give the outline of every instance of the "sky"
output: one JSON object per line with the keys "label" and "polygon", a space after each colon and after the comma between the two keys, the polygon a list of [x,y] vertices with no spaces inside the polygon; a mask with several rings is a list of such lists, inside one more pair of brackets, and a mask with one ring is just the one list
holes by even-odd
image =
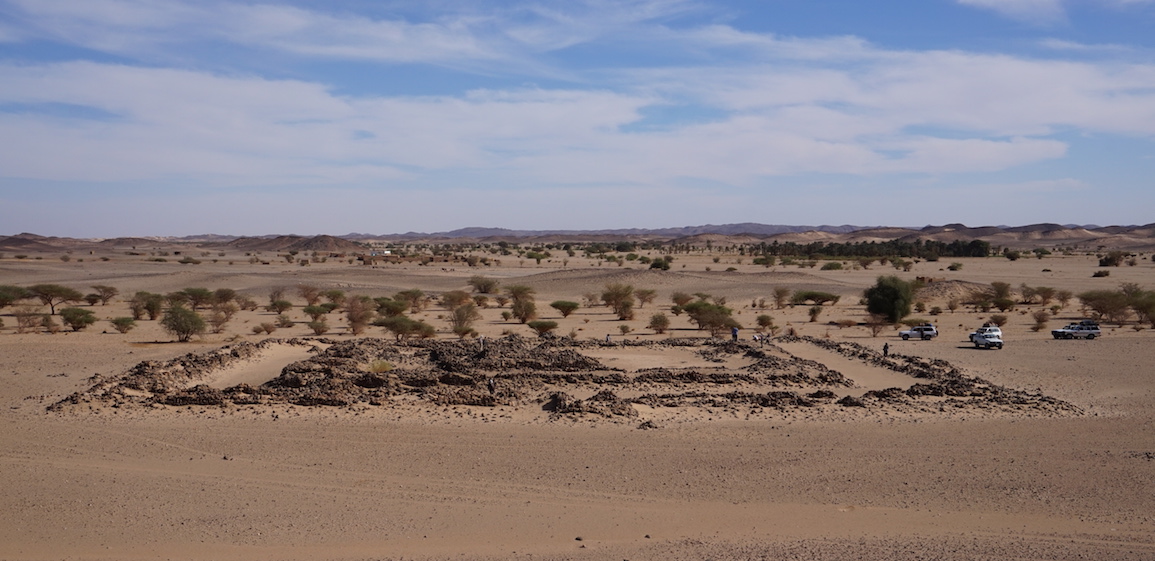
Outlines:
{"label": "sky", "polygon": [[421,0],[238,1],[224,0],[0,0],[0,232],[81,237],[439,232],[473,226],[531,229],[655,228],[728,223],[889,225],[1148,224],[1155,220],[1155,0]]}

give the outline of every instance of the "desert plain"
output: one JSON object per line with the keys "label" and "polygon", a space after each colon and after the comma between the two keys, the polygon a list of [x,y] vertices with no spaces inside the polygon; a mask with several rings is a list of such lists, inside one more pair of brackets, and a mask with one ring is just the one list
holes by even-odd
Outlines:
{"label": "desert plain", "polygon": [[[92,285],[115,286],[120,296],[89,307],[100,319],[82,331],[18,333],[12,307],[0,310],[0,560],[222,559],[226,560],[655,559],[1155,559],[1155,330],[1135,322],[1104,324],[1101,339],[1054,340],[1048,330],[1088,317],[1075,298],[1036,332],[1029,304],[1007,312],[1003,350],[977,350],[966,337],[994,313],[946,304],[969,288],[999,282],[1080,292],[1132,283],[1155,290],[1155,264],[1146,256],[1103,277],[1094,251],[1010,260],[1000,257],[922,260],[906,271],[879,264],[840,270],[760,265],[721,250],[678,255],[669,271],[578,256],[565,260],[508,259],[490,266],[430,263],[252,262],[242,252],[216,252],[194,265],[107,249],[72,253],[66,262],[57,250],[0,257],[0,285],[61,284],[87,293]],[[361,339],[400,362],[450,354],[466,377],[414,389],[380,371],[382,383],[408,390],[332,404],[289,398],[183,404],[115,386],[133,368],[244,346],[247,354],[197,373],[195,384],[222,391],[242,385],[251,393],[302,361]],[[540,318],[559,322],[553,347],[493,303],[474,324],[479,336],[459,340],[435,302],[412,316],[438,328],[433,339],[400,343],[378,326],[353,336],[335,311],[328,334],[314,336],[295,288],[301,284],[379,297],[416,288],[431,296],[466,289],[473,275],[533,288]],[[271,289],[285,288],[295,326],[257,335],[252,328],[277,316],[263,309],[239,312],[222,330],[180,343],[149,319],[122,335],[106,320],[129,315],[128,298],[137,291],[166,293],[191,287],[231,288],[264,304]],[[865,325],[861,293],[881,275],[934,279],[920,295],[941,333],[934,341],[903,341],[890,326],[875,336]],[[673,292],[721,295],[741,326],[738,344],[714,338],[669,311]],[[656,291],[656,298],[624,322],[604,306],[584,305],[565,319],[547,304],[597,293],[613,282]],[[493,349],[514,353],[549,352],[589,366],[538,378],[523,362],[516,381],[485,365]],[[923,382],[905,367],[929,363],[999,399],[898,394]],[[808,306],[758,306],[777,287],[841,295],[811,322]],[[839,375],[848,382],[834,385],[774,376],[774,364]],[[758,314],[773,316],[778,335],[759,345],[751,339]],[[670,314],[671,328],[662,335],[647,327],[651,314]],[[471,360],[485,375],[468,377]],[[481,397],[473,404],[453,391]]]}

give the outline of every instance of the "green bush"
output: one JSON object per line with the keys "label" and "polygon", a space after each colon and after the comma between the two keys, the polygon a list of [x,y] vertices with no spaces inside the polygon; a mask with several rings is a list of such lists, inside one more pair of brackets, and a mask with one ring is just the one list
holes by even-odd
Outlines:
{"label": "green bush", "polygon": [[193,335],[198,335],[204,333],[206,329],[206,323],[200,315],[193,311],[181,306],[173,306],[166,312],[160,323],[165,330],[176,337],[179,342],[188,342]]}
{"label": "green bush", "polygon": [[876,314],[884,318],[890,323],[896,323],[910,314],[914,299],[914,289],[911,283],[894,276],[879,276],[875,285],[867,289],[864,293],[867,311],[872,314]]}
{"label": "green bush", "polygon": [[69,307],[61,310],[60,314],[63,321],[75,331],[79,331],[96,322],[96,315],[91,311],[86,309],[73,307]]}
{"label": "green bush", "polygon": [[557,310],[562,314],[564,319],[581,307],[577,302],[558,300],[560,301],[555,301],[550,304],[551,307]]}
{"label": "green bush", "polygon": [[840,262],[832,261],[824,264],[821,268],[821,270],[841,270],[844,268]]}

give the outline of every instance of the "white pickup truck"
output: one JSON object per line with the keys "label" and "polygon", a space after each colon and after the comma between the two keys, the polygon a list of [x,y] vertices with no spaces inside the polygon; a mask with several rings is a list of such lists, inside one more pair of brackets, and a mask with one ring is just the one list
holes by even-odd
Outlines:
{"label": "white pickup truck", "polygon": [[1052,330],[1052,334],[1055,339],[1086,339],[1091,340],[1101,336],[1102,332],[1098,325],[1090,322],[1084,322],[1076,324],[1072,324],[1060,329]]}
{"label": "white pickup truck", "polygon": [[984,326],[977,329],[976,331],[969,334],[969,340],[978,348],[983,348],[988,349],[993,348],[1002,349],[1004,345],[1001,329],[997,326]]}
{"label": "white pickup truck", "polygon": [[908,340],[913,337],[924,340],[929,340],[939,335],[934,325],[930,324],[924,324],[912,327],[911,329],[899,332],[900,337],[904,340]]}

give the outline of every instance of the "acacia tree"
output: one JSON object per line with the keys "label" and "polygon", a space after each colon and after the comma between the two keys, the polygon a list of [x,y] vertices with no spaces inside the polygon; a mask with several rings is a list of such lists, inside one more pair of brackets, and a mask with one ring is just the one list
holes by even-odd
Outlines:
{"label": "acacia tree", "polygon": [[865,290],[864,295],[867,302],[867,313],[881,315],[890,323],[895,323],[910,314],[914,298],[914,289],[912,284],[895,276],[879,276],[875,285]]}
{"label": "acacia tree", "polygon": [[159,323],[165,330],[175,336],[179,342],[188,342],[192,336],[204,333],[206,329],[206,324],[203,318],[197,313],[182,306],[172,306],[165,314]]}
{"label": "acacia tree", "polygon": [[206,306],[213,302],[215,298],[214,292],[206,288],[187,288],[182,291],[187,297],[188,302],[194,311]]}
{"label": "acacia tree", "polygon": [[634,291],[634,295],[637,299],[639,303],[639,309],[652,302],[653,302],[657,295],[657,291],[653,289],[638,289]]}
{"label": "acacia tree", "polygon": [[620,320],[629,320],[634,318],[633,307],[635,303],[634,295],[634,288],[630,285],[615,283],[613,284],[607,284],[601,295],[602,301],[613,310]]}
{"label": "acacia tree", "polygon": [[102,306],[107,304],[114,297],[119,294],[118,289],[114,287],[105,285],[93,285],[90,287],[94,290],[100,301]]}
{"label": "acacia tree", "polygon": [[512,301],[511,308],[511,312],[512,316],[517,318],[523,324],[531,320],[536,318],[536,306],[534,300],[534,296],[535,290],[529,286],[521,285],[512,285],[505,288]]}
{"label": "acacia tree", "polygon": [[0,309],[11,305],[19,300],[31,297],[31,294],[25,289],[21,287],[10,285],[0,285]]}
{"label": "acacia tree", "polygon": [[695,322],[700,330],[708,330],[714,338],[719,336],[729,329],[736,327],[741,328],[740,324],[731,317],[732,310],[724,306],[710,303],[704,300],[699,300],[689,303],[683,307],[691,320]]}
{"label": "acacia tree", "polygon": [[423,310],[427,302],[427,298],[423,291],[416,288],[400,292],[394,295],[393,299],[408,303],[411,313],[417,313]]}
{"label": "acacia tree", "polygon": [[74,289],[54,284],[37,284],[27,288],[27,290],[31,297],[39,299],[41,303],[50,307],[50,314],[55,315],[55,307],[60,304],[67,303],[74,303],[82,301],[84,297],[82,293]]}
{"label": "acacia tree", "polygon": [[563,318],[566,318],[579,308],[581,306],[576,302],[558,300],[560,301],[555,301],[550,304],[551,307],[557,310],[562,314]]}

